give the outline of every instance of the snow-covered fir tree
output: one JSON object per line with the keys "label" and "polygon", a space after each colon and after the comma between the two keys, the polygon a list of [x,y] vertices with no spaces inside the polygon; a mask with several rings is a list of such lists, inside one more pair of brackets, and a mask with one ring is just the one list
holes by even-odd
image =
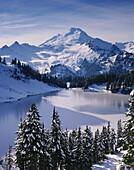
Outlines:
{"label": "snow-covered fir tree", "polygon": [[120,151],[121,150],[123,149],[124,140],[123,135],[123,129],[121,120],[120,119],[117,123],[117,137],[116,150]]}
{"label": "snow-covered fir tree", "polygon": [[8,170],[8,164],[7,153],[5,155],[3,167],[7,170]]}
{"label": "snow-covered fir tree", "polygon": [[24,165],[25,163],[26,157],[24,149],[24,144],[25,146],[24,139],[25,132],[24,130],[25,118],[23,122],[22,123],[22,119],[20,119],[20,124],[18,126],[19,128],[17,132],[16,131],[17,137],[15,141],[15,145],[16,157],[16,163],[17,167],[18,167],[23,170],[24,169]]}
{"label": "snow-covered fir tree", "polygon": [[112,142],[111,135],[111,126],[109,121],[107,127],[103,126],[101,134],[102,143],[104,148],[104,153],[107,154],[111,153],[111,140]]}
{"label": "snow-covered fir tree", "polygon": [[77,130],[78,129],[74,130],[69,134],[69,149],[70,153],[71,165],[71,169],[75,169],[76,165],[77,167],[76,162],[76,151],[77,145],[76,138],[77,134]]}
{"label": "snow-covered fir tree", "polygon": [[56,169],[61,168],[63,160],[65,159],[65,155],[63,149],[62,150],[61,140],[63,139],[62,134],[61,122],[59,118],[58,112],[55,111],[55,107],[53,110],[53,114],[51,127],[50,134],[50,153],[52,168],[54,170],[58,170]]}
{"label": "snow-covered fir tree", "polygon": [[108,122],[106,134],[107,134],[106,137],[106,146],[105,150],[106,148],[105,153],[109,154],[111,151],[111,145],[110,141],[111,127],[110,122]]}
{"label": "snow-covered fir tree", "polygon": [[112,155],[115,151],[116,137],[116,135],[114,129],[112,127],[110,135],[110,152]]}
{"label": "snow-covered fir tree", "polygon": [[71,157],[69,147],[69,140],[68,131],[67,128],[64,132],[64,130],[62,130],[62,134],[61,145],[65,155],[64,159],[62,163],[62,167],[67,170],[70,170],[71,166]]}
{"label": "snow-covered fir tree", "polygon": [[94,138],[92,147],[93,151],[93,157],[92,158],[94,163],[98,162],[99,160],[99,147],[98,143],[99,139],[99,130],[97,129],[95,133],[95,137]]}
{"label": "snow-covered fir tree", "polygon": [[75,162],[76,160],[76,167],[75,168],[79,170],[81,169],[82,170],[83,168],[82,153],[82,134],[80,126],[78,130],[77,129],[76,143],[76,147],[77,145],[76,149],[75,154],[76,152]]}
{"label": "snow-covered fir tree", "polygon": [[22,169],[30,169],[37,170],[39,169],[39,165],[40,157],[41,156],[43,152],[42,147],[43,149],[42,142],[44,142],[40,139],[42,139],[42,125],[40,122],[40,117],[39,112],[35,104],[33,104],[32,103],[31,108],[27,114],[27,118],[25,118],[23,122],[21,122],[19,126],[19,130],[17,132],[18,135],[16,140],[15,143],[16,156],[17,160],[16,162],[19,168]]}
{"label": "snow-covered fir tree", "polygon": [[101,134],[102,141],[104,148],[104,152],[106,155],[107,151],[106,150],[108,149],[108,145],[107,134],[107,128],[104,126],[103,126]]}
{"label": "snow-covered fir tree", "polygon": [[[27,118],[25,118],[22,122],[22,118],[20,121],[19,128],[17,132],[16,131],[17,137],[15,143],[16,165],[22,170],[56,170],[60,169],[71,170],[90,170],[92,167],[92,163],[96,163],[106,158],[104,154],[114,153],[115,149],[116,136],[115,135],[114,129],[111,129],[109,121],[107,127],[104,126],[101,133],[97,130],[94,137],[93,136],[90,127],[86,126],[85,130],[82,132],[80,127],[78,130],[76,129],[69,133],[67,129],[64,131],[61,126],[61,122],[58,114],[55,110],[55,107],[53,110],[52,122],[50,131],[44,129],[44,124],[40,124],[40,117],[39,112],[35,104],[32,104],[31,108],[27,114]],[[128,120],[125,125],[125,135],[126,133],[125,141],[127,144],[128,150],[128,154],[124,155],[123,160],[125,163],[132,164],[133,158],[133,152],[134,144],[133,146],[134,134],[133,128],[134,124],[134,96],[130,102],[130,107],[126,115],[132,118]],[[117,141],[118,146],[121,146],[120,139],[122,136],[122,131],[121,120],[118,123],[118,143]],[[6,163],[8,159],[8,153],[6,156]]]}
{"label": "snow-covered fir tree", "polygon": [[83,133],[82,138],[82,155],[83,169],[87,170],[91,169],[92,165],[92,152],[93,154],[92,150],[93,140],[93,136],[91,130],[91,128],[87,126],[86,127]]}
{"label": "snow-covered fir tree", "polygon": [[134,90],[130,93],[131,99],[129,101],[129,107],[127,112],[126,115],[128,118],[128,120],[126,122],[124,127],[125,131],[125,141],[127,145],[127,149],[128,149],[126,154],[123,155],[123,162],[128,165],[131,165],[134,169]]}
{"label": "snow-covered fir tree", "polygon": [[50,169],[50,166],[51,160],[49,152],[50,144],[49,134],[49,130],[46,130],[45,132],[44,125],[42,122],[42,131],[41,135],[42,133],[41,137],[41,141],[42,143],[41,147],[42,147],[41,149],[42,153],[40,154],[39,163],[39,169],[42,170],[42,169],[45,170]]}
{"label": "snow-covered fir tree", "polygon": [[102,132],[99,136],[98,143],[98,161],[104,160],[105,156],[105,149],[104,145],[103,141],[104,143],[103,138]]}
{"label": "snow-covered fir tree", "polygon": [[9,149],[5,156],[4,161],[4,166],[5,170],[11,170],[11,168],[12,168],[14,163],[13,158],[12,151],[12,147],[13,146],[9,145]]}

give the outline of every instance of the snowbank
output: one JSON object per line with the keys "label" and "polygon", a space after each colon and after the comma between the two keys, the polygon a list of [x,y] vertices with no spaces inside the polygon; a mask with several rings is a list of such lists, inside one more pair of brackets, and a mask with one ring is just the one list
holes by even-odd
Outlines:
{"label": "snowbank", "polygon": [[121,159],[122,153],[118,153],[116,154],[112,154],[106,155],[107,159],[102,162],[98,163],[93,165],[93,170],[102,170],[100,169],[105,170],[109,170],[107,169],[111,170],[114,170],[115,169],[118,164],[119,166],[119,162],[122,158]]}
{"label": "snowbank", "polygon": [[93,165],[93,170],[102,170],[100,169],[105,170],[116,170],[114,169],[118,170],[122,170],[123,167],[124,169],[125,170],[132,170],[134,169],[129,167],[131,166],[128,166],[121,162],[122,158],[122,156],[125,152],[126,154],[126,151],[121,151],[121,153],[111,154],[106,155],[107,159],[106,159],[103,161],[99,163]]}
{"label": "snowbank", "polygon": [[106,83],[101,84],[97,85],[99,84],[95,84],[88,86],[88,89],[83,90],[86,92],[100,92],[100,93],[104,92],[108,92],[110,91],[106,91]]}
{"label": "snowbank", "polygon": [[[34,79],[32,79],[25,77],[25,75],[20,73],[19,69],[15,68],[16,67],[4,65],[0,63],[0,103],[14,101],[19,99],[22,98],[26,97],[30,95],[36,95],[41,93],[45,93],[58,90],[59,89],[51,86],[49,86],[49,85]],[[13,73],[16,72],[16,74]]]}

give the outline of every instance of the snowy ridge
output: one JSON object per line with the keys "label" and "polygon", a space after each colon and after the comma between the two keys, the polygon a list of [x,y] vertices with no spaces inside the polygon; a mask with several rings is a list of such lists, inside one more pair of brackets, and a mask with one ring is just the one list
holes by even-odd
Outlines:
{"label": "snowy ridge", "polygon": [[40,45],[41,47],[44,46],[49,45],[54,46],[67,45],[77,43],[85,43],[90,40],[93,39],[93,38],[87,35],[84,31],[79,28],[71,28],[67,33],[59,34],[56,36],[55,36],[49,40],[48,40],[44,43]]}
{"label": "snowy ridge", "polygon": [[[42,73],[48,73],[49,75],[61,77],[68,76],[70,72],[70,76],[76,75],[83,76],[89,76],[101,74],[109,72],[122,72],[127,71],[134,70],[134,42],[121,43],[117,43],[113,44],[105,41],[98,38],[93,38],[88,35],[82,30],[79,28],[71,28],[68,32],[57,35],[48,40],[37,47],[32,45],[26,44],[19,44],[17,41],[9,47],[5,45],[0,50],[0,56],[5,57],[7,62],[11,62],[11,59],[17,58],[19,60],[25,63],[29,64],[36,69],[37,69]],[[67,76],[65,73],[65,68],[69,70]],[[53,71],[53,73],[50,72]],[[55,72],[54,70],[55,67]]]}
{"label": "snowy ridge", "polygon": [[0,63],[0,99],[0,103],[3,102],[14,101],[24,97],[26,97],[29,95],[35,95],[40,93],[44,93],[57,90],[57,88],[52,87],[48,85],[33,79],[28,78],[27,79],[25,75],[20,73],[20,71],[17,67],[4,65]]}
{"label": "snowy ridge", "polygon": [[101,50],[110,51],[111,47],[112,47],[112,43],[109,43],[98,38],[94,38],[96,39],[92,39],[86,44],[90,46],[89,47],[94,49],[97,50]]}
{"label": "snowy ridge", "polygon": [[126,51],[130,53],[134,53],[134,42],[130,41],[131,42],[120,43],[116,42],[115,45],[119,48],[124,51]]}

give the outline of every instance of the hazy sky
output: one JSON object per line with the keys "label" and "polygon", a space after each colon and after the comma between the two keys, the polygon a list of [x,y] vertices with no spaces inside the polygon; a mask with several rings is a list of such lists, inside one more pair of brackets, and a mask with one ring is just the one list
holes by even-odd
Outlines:
{"label": "hazy sky", "polygon": [[82,29],[91,36],[101,38],[108,41],[112,42],[119,41],[134,41],[134,0],[0,0],[0,47],[5,44],[10,45],[16,40],[21,43],[26,42],[33,44],[38,45],[55,35],[59,33],[66,32],[72,27],[78,27]]}

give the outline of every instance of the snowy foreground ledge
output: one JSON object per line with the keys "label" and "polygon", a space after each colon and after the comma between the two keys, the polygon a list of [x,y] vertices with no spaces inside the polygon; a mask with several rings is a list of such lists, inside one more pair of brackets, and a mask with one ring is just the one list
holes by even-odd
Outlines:
{"label": "snowy foreground ledge", "polygon": [[122,160],[122,155],[126,152],[124,151],[120,152],[122,153],[110,154],[106,155],[107,159],[104,160],[104,161],[93,165],[93,170],[123,170],[120,168],[124,167],[124,170],[133,170],[133,168],[126,168],[128,167],[124,164],[122,164],[118,163]]}
{"label": "snowy foreground ledge", "polygon": [[[133,170],[132,168],[128,169],[126,165],[125,164],[121,164],[118,162],[122,160],[122,156],[125,151],[121,151],[123,152],[115,154],[110,154],[106,155],[107,159],[104,160],[104,161],[93,165],[92,168],[94,170],[121,170],[121,169],[123,165],[125,169],[124,170]],[[12,168],[12,170],[19,170],[19,168]],[[0,165],[0,170],[5,170],[1,167]]]}
{"label": "snowy foreground ledge", "polygon": [[20,79],[17,79],[14,75],[15,68],[13,66],[9,66],[1,64],[0,65],[0,103],[6,102],[15,101],[19,99],[24,98],[31,95],[35,95],[43,93],[46,93],[54,91],[59,90],[59,88],[57,88],[50,86],[49,85],[34,79],[28,78],[23,74],[20,73],[18,69],[17,70],[17,77],[18,75]]}

